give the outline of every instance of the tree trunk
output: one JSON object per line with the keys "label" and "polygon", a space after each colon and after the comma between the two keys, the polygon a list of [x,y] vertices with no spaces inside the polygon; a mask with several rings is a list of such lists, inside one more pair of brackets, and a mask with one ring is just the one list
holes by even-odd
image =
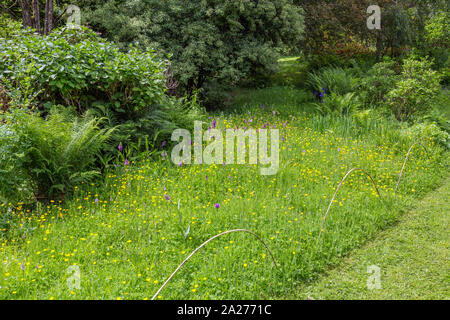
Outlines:
{"label": "tree trunk", "polygon": [[37,31],[40,35],[42,32],[40,23],[39,4],[39,0],[33,0],[33,16],[34,20],[33,22],[33,26]]}
{"label": "tree trunk", "polygon": [[377,30],[377,34],[376,49],[376,61],[378,62],[380,61],[383,49],[383,45],[382,32],[381,30]]}
{"label": "tree trunk", "polygon": [[46,0],[45,9],[45,17],[44,34],[48,35],[52,30],[53,28],[53,0]]}
{"label": "tree trunk", "polygon": [[23,26],[26,27],[33,27],[31,16],[31,6],[29,0],[19,0],[19,3],[21,7],[22,12]]}

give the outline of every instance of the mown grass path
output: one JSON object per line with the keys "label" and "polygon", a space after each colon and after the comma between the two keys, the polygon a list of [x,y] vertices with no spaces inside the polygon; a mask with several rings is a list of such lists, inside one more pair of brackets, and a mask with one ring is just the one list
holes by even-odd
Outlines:
{"label": "mown grass path", "polygon": [[[419,203],[416,209],[403,215],[395,226],[381,233],[372,241],[352,253],[334,268],[324,274],[317,280],[301,287],[287,298],[314,299],[450,299],[450,293],[450,243],[449,228],[450,206],[450,178],[448,178],[442,187],[431,193]],[[367,281],[373,273],[368,273],[368,267],[374,265],[380,267],[380,279],[381,289],[368,289]]]}

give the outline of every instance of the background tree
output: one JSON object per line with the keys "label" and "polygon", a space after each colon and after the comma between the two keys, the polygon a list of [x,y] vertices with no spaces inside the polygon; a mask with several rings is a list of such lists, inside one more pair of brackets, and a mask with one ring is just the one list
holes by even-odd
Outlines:
{"label": "background tree", "polygon": [[131,43],[138,43],[142,46],[155,48],[157,52],[172,54],[172,65],[175,79],[179,82],[180,88],[189,93],[207,86],[214,77],[215,82],[234,84],[244,79],[270,72],[274,70],[280,51],[284,48],[296,46],[302,38],[304,29],[302,9],[293,5],[292,0],[194,0],[190,1],[178,0],[161,1],[157,0],[139,0],[128,2],[111,0],[103,2],[87,0],[80,2],[86,21],[96,30],[102,32],[103,36],[121,44],[124,49]]}
{"label": "background tree", "polygon": [[307,36],[303,44],[303,48],[307,54],[317,54],[321,52],[333,50],[354,38],[366,43],[373,41],[374,33],[367,29],[366,22],[368,15],[366,12],[367,7],[371,4],[370,1],[364,0],[360,1],[356,0],[329,0],[325,1],[321,0],[296,0],[297,5],[302,6],[305,11],[305,26]]}
{"label": "background tree", "polygon": [[31,10],[31,1],[25,0],[20,0],[18,1],[21,9],[22,14],[23,26],[26,27],[32,27]]}
{"label": "background tree", "polygon": [[[379,0],[375,2],[368,0],[296,0],[296,3],[305,9],[305,23],[307,36],[304,43],[305,53],[317,54],[326,51],[333,51],[344,43],[355,40],[369,49],[375,49],[378,58],[388,53],[392,55],[398,54],[400,49],[405,46],[424,47],[425,26],[427,20],[430,16],[442,11],[448,11],[448,5],[446,1],[436,0]],[[365,12],[369,6],[374,4],[380,6],[382,14],[381,25],[381,30],[368,30],[365,22],[369,15]]]}
{"label": "background tree", "polygon": [[39,5],[39,1],[37,0],[33,0],[32,7],[33,5],[33,20],[34,18],[33,24],[33,28],[35,28],[39,34],[40,33],[41,33],[40,14]]}
{"label": "background tree", "polygon": [[48,34],[63,21],[65,10],[70,1],[38,0],[2,0],[0,3],[0,12],[9,16],[17,20],[21,18],[22,24],[25,27],[29,27],[34,29],[41,34]]}
{"label": "background tree", "polygon": [[53,28],[53,0],[46,0],[45,7],[45,15],[44,34],[49,34]]}

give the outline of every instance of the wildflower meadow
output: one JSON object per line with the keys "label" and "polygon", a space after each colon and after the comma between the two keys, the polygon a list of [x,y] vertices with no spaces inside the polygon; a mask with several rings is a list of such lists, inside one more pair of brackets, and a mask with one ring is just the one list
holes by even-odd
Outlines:
{"label": "wildflower meadow", "polygon": [[[322,7],[319,1],[261,1],[257,6],[248,1],[205,2],[172,0],[164,3],[151,0],[123,4],[96,1],[76,7],[77,23],[64,12],[64,5],[42,6],[41,16],[60,12],[71,24],[58,20],[39,25],[39,13],[17,17],[15,13],[38,9],[1,1],[0,23],[0,239],[0,299],[37,300],[281,300],[293,296],[307,284],[314,285],[324,272],[343,262],[349,254],[373,241],[383,231],[394,229],[402,217],[448,181],[450,137],[448,87],[448,32],[444,31],[449,12],[434,4],[380,1],[381,18],[368,12],[366,2],[351,6],[350,1],[333,1]],[[382,31],[365,23],[367,18],[382,19]],[[342,30],[330,25],[325,21],[340,21]],[[405,39],[399,29],[416,37]],[[438,239],[448,247],[449,239]]]}

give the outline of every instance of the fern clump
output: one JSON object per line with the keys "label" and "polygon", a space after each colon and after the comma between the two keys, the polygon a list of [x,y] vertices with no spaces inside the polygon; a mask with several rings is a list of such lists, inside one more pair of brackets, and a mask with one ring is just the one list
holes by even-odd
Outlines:
{"label": "fern clump", "polygon": [[350,115],[357,111],[360,107],[360,103],[358,98],[355,93],[347,93],[344,95],[339,95],[334,93],[328,95],[324,94],[324,99],[319,103],[315,104],[316,109],[320,115],[334,114],[342,116]]}
{"label": "fern clump", "polygon": [[321,90],[325,90],[327,92],[332,92],[342,95],[354,91],[357,85],[358,80],[349,72],[349,70],[338,67],[329,67],[321,70],[317,72],[309,73],[306,83],[307,87],[316,92],[320,92]]}
{"label": "fern clump", "polygon": [[62,198],[66,195],[71,193],[75,186],[89,182],[101,173],[95,168],[98,156],[115,129],[100,129],[101,119],[90,117],[76,117],[66,110],[62,111],[54,108],[45,120],[36,114],[17,109],[6,115],[4,123],[0,127],[0,200],[19,201],[37,199]]}

